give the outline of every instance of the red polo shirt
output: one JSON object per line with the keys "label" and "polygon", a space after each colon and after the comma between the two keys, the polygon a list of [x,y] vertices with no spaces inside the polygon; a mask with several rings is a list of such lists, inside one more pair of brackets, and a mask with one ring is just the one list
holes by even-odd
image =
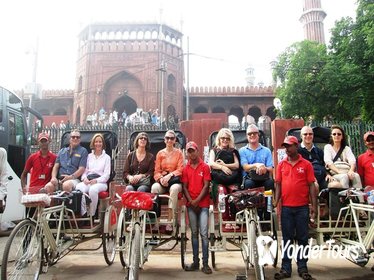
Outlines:
{"label": "red polo shirt", "polygon": [[368,149],[365,153],[361,154],[358,158],[358,173],[363,181],[363,185],[366,186],[374,186],[374,153],[373,153],[369,150]]}
{"label": "red polo shirt", "polygon": [[[187,183],[187,188],[190,195],[192,199],[196,199],[201,192],[204,186],[204,181],[210,181],[211,179],[210,170],[209,166],[200,159],[199,158],[199,162],[195,169],[191,165],[189,160],[183,170],[182,177],[182,182]],[[210,203],[210,199],[209,192],[207,192],[207,195],[201,199],[199,203],[199,207],[204,208],[209,207]]]}
{"label": "red polo shirt", "polygon": [[27,172],[31,173],[29,188],[30,193],[38,193],[40,189],[46,185],[51,179],[51,173],[57,156],[49,151],[46,157],[42,157],[40,150],[30,156],[26,162],[25,168]]}
{"label": "red polo shirt", "polygon": [[309,184],[315,181],[314,171],[311,163],[303,158],[300,154],[297,162],[293,166],[288,162],[288,158],[286,158],[279,163],[276,174],[276,182],[281,183],[281,195],[282,205],[291,207],[304,206],[309,204]]}

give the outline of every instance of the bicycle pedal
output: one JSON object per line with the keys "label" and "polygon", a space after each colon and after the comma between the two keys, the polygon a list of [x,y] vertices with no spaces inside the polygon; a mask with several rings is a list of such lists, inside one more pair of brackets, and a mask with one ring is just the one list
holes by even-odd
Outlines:
{"label": "bicycle pedal", "polygon": [[236,280],[247,280],[247,276],[245,275],[236,275]]}
{"label": "bicycle pedal", "polygon": [[147,243],[152,246],[156,246],[159,245],[160,241],[158,240],[151,240]]}

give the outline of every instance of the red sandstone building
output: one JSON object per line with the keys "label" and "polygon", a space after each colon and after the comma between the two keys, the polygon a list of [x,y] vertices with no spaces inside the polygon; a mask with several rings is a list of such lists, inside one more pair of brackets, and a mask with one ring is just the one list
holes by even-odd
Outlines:
{"label": "red sandstone building", "polygon": [[[195,87],[188,90],[184,87],[185,81],[184,64],[185,54],[182,48],[183,33],[169,26],[156,23],[152,24],[128,23],[96,23],[88,26],[79,34],[79,41],[75,88],[71,90],[44,90],[40,99],[33,100],[33,107],[44,115],[45,123],[48,127],[54,121],[57,125],[61,120],[79,124],[85,124],[87,116],[104,108],[106,112],[117,111],[120,115],[125,110],[128,115],[134,113],[138,107],[146,111],[158,108],[166,120],[169,115],[178,115],[182,119],[186,119],[186,104],[189,104],[189,119],[196,117],[196,113],[204,113],[210,116],[214,113],[223,113],[236,116],[239,120],[248,115],[258,121],[259,117],[264,116],[274,119],[275,115],[273,103],[274,95],[274,90],[272,86],[258,87],[253,86],[241,87]],[[326,15],[321,8],[320,0],[304,0],[304,7],[302,16],[300,20],[304,25],[306,38],[324,43],[323,20]]]}

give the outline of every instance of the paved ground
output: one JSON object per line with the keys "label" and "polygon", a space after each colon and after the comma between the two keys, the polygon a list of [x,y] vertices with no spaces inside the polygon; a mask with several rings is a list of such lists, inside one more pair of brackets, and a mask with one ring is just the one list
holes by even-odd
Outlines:
{"label": "paved ground", "polygon": [[[235,279],[235,275],[244,273],[244,264],[240,252],[222,252],[216,253],[216,260],[217,268],[212,275],[206,275],[201,272],[186,272],[181,269],[179,247],[177,246],[172,252],[151,252],[149,259],[141,272],[141,279],[148,280],[159,278],[163,280],[174,279],[191,279],[191,278],[223,280],[224,279]],[[117,256],[115,263],[111,266],[107,266],[104,260],[101,249],[94,251],[74,251],[60,261],[54,266],[49,268],[48,273],[41,276],[40,279],[50,280],[62,280],[83,279],[81,280],[109,279],[113,280],[120,279],[124,279],[124,272]],[[359,280],[374,279],[374,273],[370,269],[374,262],[372,258],[368,265],[364,268],[355,265],[344,259],[334,259],[326,257],[328,252],[324,251],[321,258],[310,260],[309,267],[310,271],[316,279],[328,280],[335,279],[346,280],[350,279]],[[265,269],[266,279],[273,279],[273,274],[279,270],[269,266]],[[97,244],[97,240],[82,244],[82,248],[94,248]],[[3,247],[7,237],[0,237],[0,252],[3,252]],[[291,279],[300,279],[295,272]],[[251,274],[249,279],[253,278],[253,274]]]}

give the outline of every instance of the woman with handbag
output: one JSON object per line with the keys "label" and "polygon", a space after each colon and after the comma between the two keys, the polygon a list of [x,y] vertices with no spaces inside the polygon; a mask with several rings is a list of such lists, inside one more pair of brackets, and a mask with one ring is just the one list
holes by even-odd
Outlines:
{"label": "woman with handbag", "polygon": [[[176,142],[176,135],[173,130],[169,130],[165,133],[164,140],[166,147],[158,152],[156,156],[154,178],[156,182],[152,185],[151,192],[154,193],[161,194],[169,192],[170,194],[171,200],[169,200],[168,209],[168,221],[171,221],[176,208],[177,207],[178,195],[182,190],[182,184],[180,178],[182,174],[184,162],[184,159],[182,151],[174,146]],[[173,230],[172,226],[169,222],[166,227],[166,231],[170,232]]]}
{"label": "woman with handbag", "polygon": [[[215,139],[215,144],[214,148],[210,151],[209,158],[209,165],[211,169],[211,174],[213,185],[219,188],[222,188],[225,195],[228,194],[227,187],[234,184],[239,185],[241,176],[239,169],[239,152],[235,149],[234,144],[234,138],[233,134],[230,129],[226,128],[219,129],[219,131]],[[230,216],[228,209],[229,209],[227,201],[226,202],[225,213],[222,213],[222,218],[225,220],[229,220]],[[228,228],[231,224],[226,224]]]}
{"label": "woman with handbag", "polygon": [[329,144],[325,145],[324,150],[324,160],[326,167],[329,171],[329,173],[326,177],[329,183],[328,188],[349,188],[350,181],[353,187],[358,189],[362,187],[360,177],[355,171],[356,167],[356,160],[354,155],[351,149],[347,144],[347,140],[346,135],[344,131],[341,127],[337,125],[333,125],[331,128],[331,135],[330,139]]}
{"label": "woman with handbag", "polygon": [[[75,190],[79,190],[88,195],[91,201],[90,207],[90,211],[89,215],[93,218],[95,215],[98,203],[98,193],[107,190],[107,182],[110,176],[111,166],[111,159],[109,155],[105,151],[106,146],[104,138],[102,134],[98,133],[92,137],[90,144],[90,149],[93,151],[88,155],[86,168],[81,178],[82,182],[78,183]],[[85,217],[87,213],[86,201],[85,196],[87,196],[83,194],[81,204],[81,213],[82,217]]]}
{"label": "woman with handbag", "polygon": [[134,143],[135,150],[129,153],[126,160],[123,174],[123,178],[127,184],[125,191],[129,191],[150,192],[151,188],[151,183],[153,179],[155,163],[154,162],[154,155],[149,152],[150,148],[150,144],[148,134],[144,132],[140,132],[135,138]]}

